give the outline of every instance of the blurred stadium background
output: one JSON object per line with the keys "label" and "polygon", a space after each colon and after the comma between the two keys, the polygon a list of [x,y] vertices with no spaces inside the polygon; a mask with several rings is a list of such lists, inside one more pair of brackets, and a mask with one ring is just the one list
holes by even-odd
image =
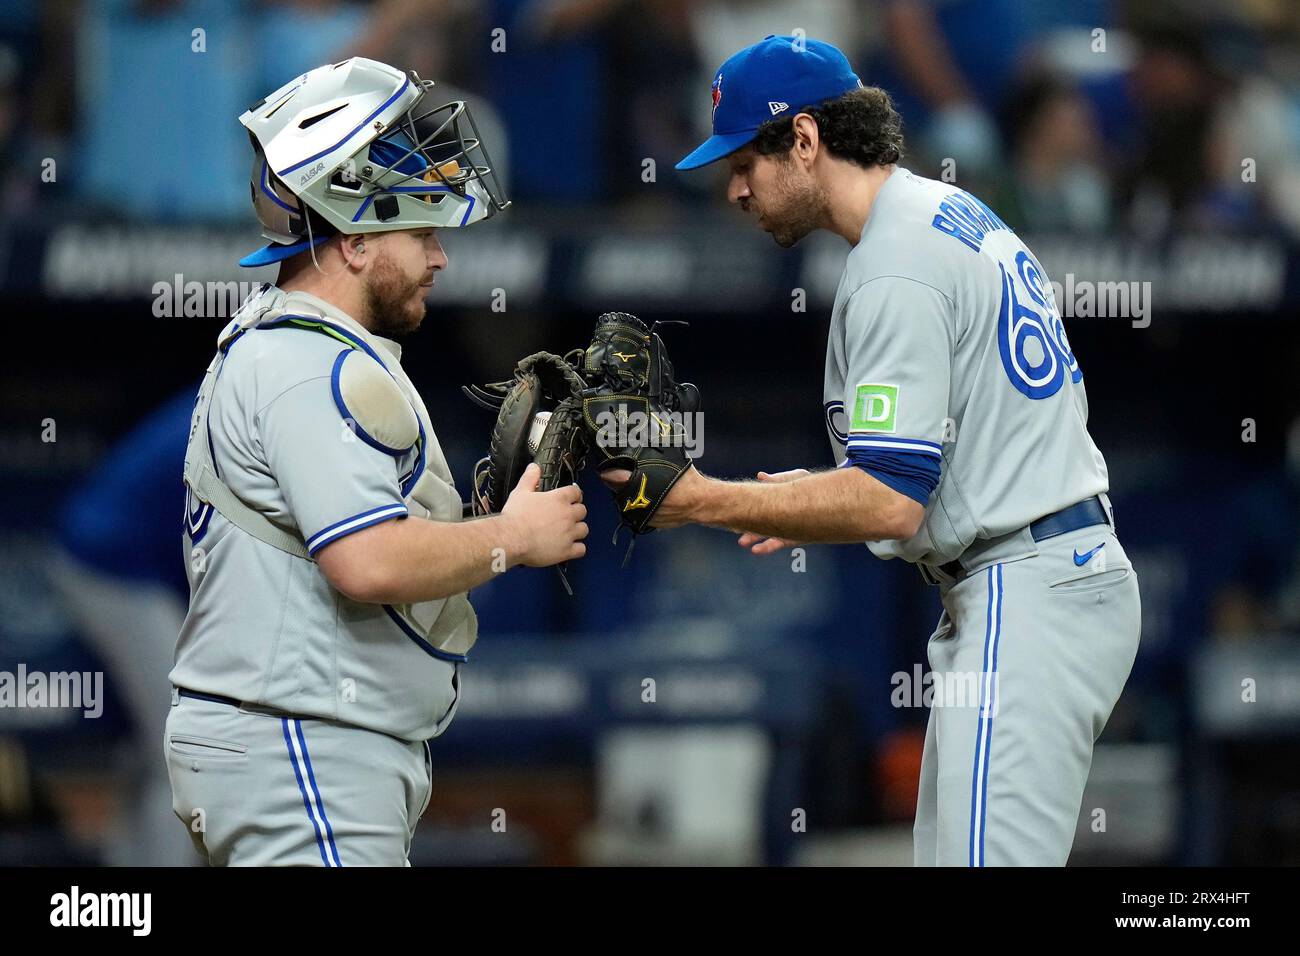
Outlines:
{"label": "blurred stadium background", "polygon": [[[248,143],[235,118],[247,105],[307,67],[361,53],[417,70],[470,100],[516,205],[491,223],[442,235],[452,261],[405,356],[462,483],[490,427],[458,386],[503,377],[520,354],[581,344],[596,313],[613,308],[692,324],[666,333],[677,366],[701,385],[708,415],[702,468],[726,476],[829,463],[820,384],[829,307],[846,249],[835,239],[781,251],[725,204],[716,175],[680,176],[671,167],[705,132],[712,72],[727,55],[769,33],[805,32],[844,47],[866,81],[891,90],[906,120],[909,168],[974,190],[1027,239],[1055,281],[1150,283],[1149,314],[1066,318],[1089,391],[1092,433],[1108,459],[1119,530],[1141,576],[1143,645],[1127,691],[1101,740],[1074,850],[1074,864],[1300,863],[1300,390],[1300,329],[1300,6],[1292,0],[415,0],[7,0],[0,24],[0,487],[0,671],[103,671],[106,701],[97,720],[74,709],[0,707],[0,864],[189,862],[189,842],[170,810],[161,756],[171,644],[184,609],[180,469],[188,405],[229,307],[167,310],[175,286],[274,279],[234,265],[258,240],[247,197]],[[810,546],[802,571],[786,555],[754,559],[724,533],[695,529],[641,539],[625,572],[599,486],[586,485],[594,518],[590,556],[571,568],[572,600],[549,571],[518,570],[472,594],[482,622],[457,721],[434,745],[436,785],[412,854],[413,863],[906,863],[926,710],[893,704],[896,678],[920,667],[939,604],[914,569],[853,547]],[[642,702],[644,679],[655,679],[657,702]]]}

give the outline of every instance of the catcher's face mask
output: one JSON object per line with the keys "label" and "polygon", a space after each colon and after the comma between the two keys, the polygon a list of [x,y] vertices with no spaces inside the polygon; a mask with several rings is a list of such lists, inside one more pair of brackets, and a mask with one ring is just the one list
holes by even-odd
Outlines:
{"label": "catcher's face mask", "polygon": [[336,233],[352,234],[406,229],[460,227],[487,218],[509,205],[467,105],[462,101],[439,102],[433,95],[434,83],[371,60],[354,59],[316,69],[282,88],[241,116],[256,149],[251,182],[254,206],[272,245],[242,260],[241,265],[260,265],[289,256]]}

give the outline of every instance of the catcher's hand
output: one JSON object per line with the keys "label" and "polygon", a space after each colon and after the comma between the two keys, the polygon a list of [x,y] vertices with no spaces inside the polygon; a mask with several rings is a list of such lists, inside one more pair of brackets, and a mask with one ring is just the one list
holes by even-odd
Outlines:
{"label": "catcher's hand", "polygon": [[478,403],[498,413],[487,456],[476,463],[472,481],[474,514],[499,514],[530,462],[536,461],[540,471],[537,489],[544,492],[574,483],[586,460],[588,436],[581,419],[581,394],[586,383],[573,365],[560,356],[541,351],[520,361],[511,380],[482,387],[472,385],[463,391]]}
{"label": "catcher's hand", "polygon": [[[608,480],[621,523],[638,535],[652,530],[652,519],[670,490],[693,464],[686,453],[687,439],[683,416],[699,410],[700,392],[690,383],[677,384],[662,339],[633,315],[613,311],[599,317],[593,339],[582,360],[582,373],[591,386],[582,395],[582,409],[594,467]],[[628,480],[616,485],[607,478],[615,474]]]}
{"label": "catcher's hand", "polygon": [[527,466],[518,484],[508,497],[501,514],[513,520],[518,531],[519,563],[535,567],[544,567],[584,557],[586,551],[585,538],[588,533],[581,489],[574,484],[547,492],[540,488],[541,470],[535,463]]}

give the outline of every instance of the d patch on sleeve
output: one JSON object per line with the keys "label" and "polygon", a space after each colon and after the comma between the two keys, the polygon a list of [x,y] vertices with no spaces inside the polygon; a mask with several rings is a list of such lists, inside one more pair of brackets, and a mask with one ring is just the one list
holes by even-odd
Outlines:
{"label": "d patch on sleeve", "polygon": [[857,386],[851,416],[850,429],[854,431],[871,431],[885,433],[894,433],[896,429],[896,417],[899,389],[897,385],[864,383]]}

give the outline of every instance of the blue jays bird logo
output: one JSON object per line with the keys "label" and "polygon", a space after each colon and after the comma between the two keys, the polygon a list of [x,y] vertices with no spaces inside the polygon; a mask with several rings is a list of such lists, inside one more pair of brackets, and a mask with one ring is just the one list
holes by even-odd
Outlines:
{"label": "blue jays bird logo", "polygon": [[712,100],[712,112],[711,116],[715,117],[718,106],[722,96],[721,92],[722,74],[719,72],[712,86],[711,94]]}

